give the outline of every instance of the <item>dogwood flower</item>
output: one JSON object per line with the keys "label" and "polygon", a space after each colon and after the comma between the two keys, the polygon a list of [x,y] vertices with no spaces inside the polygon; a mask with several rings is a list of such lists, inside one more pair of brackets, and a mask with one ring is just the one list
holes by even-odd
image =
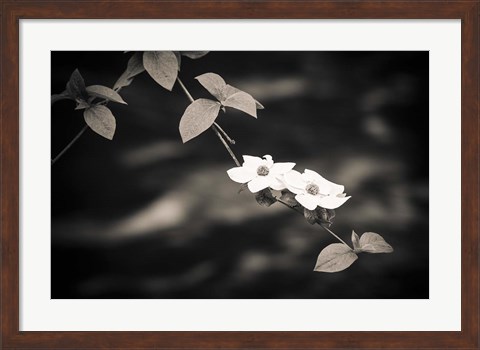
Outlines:
{"label": "dogwood flower", "polygon": [[304,174],[300,174],[298,171],[292,170],[283,176],[287,187],[290,191],[296,194],[295,199],[308,210],[313,210],[318,206],[327,209],[335,209],[341,206],[349,199],[344,192],[344,186],[330,182],[314,171],[305,168]]}
{"label": "dogwood flower", "polygon": [[292,170],[296,163],[285,162],[283,163],[274,163],[270,155],[266,155],[262,158],[248,155],[244,155],[243,158],[244,162],[241,167],[236,167],[227,171],[228,176],[235,182],[245,184],[246,182],[249,189],[253,194],[269,187],[275,190],[281,190],[286,188],[283,178],[284,174]]}

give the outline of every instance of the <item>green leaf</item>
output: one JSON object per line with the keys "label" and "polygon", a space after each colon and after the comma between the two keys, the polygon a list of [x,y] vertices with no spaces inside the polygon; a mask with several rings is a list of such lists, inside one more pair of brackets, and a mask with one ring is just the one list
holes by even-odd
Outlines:
{"label": "green leaf", "polygon": [[143,64],[146,70],[153,79],[160,85],[171,92],[178,74],[178,63],[177,59],[175,55],[172,51],[146,51],[143,55]]}
{"label": "green leaf", "polygon": [[[224,93],[227,98],[232,95],[238,92],[241,92],[242,90],[228,84],[227,84],[225,88]],[[256,100],[255,101],[257,110],[258,109],[264,109],[264,107],[261,103]]]}
{"label": "green leaf", "polygon": [[257,110],[255,101],[252,96],[245,92],[241,91],[230,96],[222,102],[222,105],[234,108],[244,112],[256,118],[257,118],[256,112]]}
{"label": "green leaf", "polygon": [[180,121],[179,129],[183,143],[185,143],[199,135],[208,129],[214,122],[218,115],[221,106],[218,102],[207,99],[198,99],[190,104],[185,111]]}
{"label": "green leaf", "polygon": [[127,104],[117,92],[105,86],[99,85],[97,85],[87,86],[86,90],[90,96],[92,96],[104,99],[123,104]]}
{"label": "green leaf", "polygon": [[365,232],[360,238],[359,242],[361,251],[369,253],[389,253],[393,252],[393,248],[385,241],[383,237],[376,233],[370,232]]}
{"label": "green leaf", "polygon": [[225,100],[226,96],[223,94],[226,84],[224,80],[220,75],[213,73],[206,73],[196,77],[200,84],[211,94],[221,102]]}
{"label": "green leaf", "polygon": [[86,91],[84,80],[80,73],[78,69],[75,69],[66,85],[66,90],[70,97],[74,99],[74,100],[81,99],[86,100],[88,96],[87,92]]}
{"label": "green leaf", "polygon": [[354,233],[356,232],[352,230],[352,238],[351,238],[355,253],[356,252],[360,252],[361,250],[359,241],[359,237],[358,234]]}
{"label": "green leaf", "polygon": [[335,243],[331,244],[322,250],[318,257],[314,270],[318,272],[336,272],[344,270],[350,266],[359,257],[353,251],[353,250],[341,243]]}
{"label": "green leaf", "polygon": [[197,59],[202,57],[209,53],[209,51],[180,51],[181,55],[185,56],[191,59]]}
{"label": "green leaf", "polygon": [[111,112],[108,108],[102,105],[97,105],[84,110],[84,117],[85,121],[90,128],[95,132],[100,135],[112,141],[115,131],[116,127],[116,122],[115,118]]}
{"label": "green leaf", "polygon": [[117,91],[122,88],[130,85],[134,77],[139,74],[146,70],[143,65],[143,57],[141,52],[136,52],[128,61],[126,70],[122,74],[118,79],[114,85],[113,89]]}

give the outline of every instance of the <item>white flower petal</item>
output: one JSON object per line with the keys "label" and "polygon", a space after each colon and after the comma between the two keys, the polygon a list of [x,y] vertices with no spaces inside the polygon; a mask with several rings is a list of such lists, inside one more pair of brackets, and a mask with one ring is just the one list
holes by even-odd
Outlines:
{"label": "white flower petal", "polygon": [[256,172],[252,169],[245,167],[234,167],[236,168],[228,169],[227,173],[231,180],[232,180],[238,183],[242,183],[242,184],[250,181],[256,177]]}
{"label": "white flower petal", "polygon": [[330,195],[331,189],[331,187],[325,184],[318,184],[317,182],[313,182],[318,186],[319,190],[318,191],[320,195],[326,196]]}
{"label": "white flower petal", "polygon": [[308,170],[307,168],[301,175],[302,179],[305,183],[314,182],[315,179]]}
{"label": "white flower petal", "polygon": [[[313,179],[314,182],[318,185],[321,190],[321,193],[335,195],[340,194],[344,192],[344,187],[345,186],[336,184],[324,178],[319,174],[314,171],[307,169],[305,169],[305,175],[309,178]],[[328,193],[323,193],[327,191],[327,187],[328,189]],[[322,190],[323,187],[323,192]]]}
{"label": "white flower petal", "polygon": [[274,163],[272,158],[273,157],[269,155],[265,155],[263,156],[264,160],[263,164],[267,166],[269,168],[271,168],[272,167]]}
{"label": "white flower petal", "polygon": [[253,156],[245,155],[243,155],[243,159],[244,161],[243,166],[246,167],[254,169],[256,171],[259,166],[263,164],[263,162],[262,158]]}
{"label": "white flower petal", "polygon": [[274,175],[279,175],[284,174],[292,170],[295,165],[295,163],[289,162],[277,162],[279,163],[274,163],[272,167],[270,168],[270,172]]}
{"label": "white flower petal", "polygon": [[247,186],[252,193],[255,193],[260,191],[268,187],[269,187],[271,178],[267,176],[257,176],[257,177],[250,181]]}
{"label": "white flower petal", "polygon": [[318,202],[319,196],[314,196],[307,193],[303,193],[301,194],[296,194],[295,198],[300,204],[309,210],[313,210],[318,206]]}
{"label": "white flower petal", "polygon": [[305,188],[306,184],[304,180],[303,181],[302,176],[298,171],[294,170],[291,170],[284,175],[285,184],[286,184],[288,189],[292,192],[296,194],[305,193]]}
{"label": "white flower petal", "polygon": [[321,197],[319,200],[319,206],[320,206],[327,209],[335,209],[339,207],[345,203],[350,197],[342,197],[334,196],[330,195],[330,196]]}
{"label": "white flower petal", "polygon": [[287,189],[291,192],[295,194],[302,194],[307,193],[302,189],[301,189],[291,186],[286,183],[287,187]]}
{"label": "white flower petal", "polygon": [[287,187],[284,181],[283,180],[283,175],[279,175],[281,176],[273,176],[271,177],[270,186],[272,189],[277,190],[279,191],[284,189],[287,188]]}

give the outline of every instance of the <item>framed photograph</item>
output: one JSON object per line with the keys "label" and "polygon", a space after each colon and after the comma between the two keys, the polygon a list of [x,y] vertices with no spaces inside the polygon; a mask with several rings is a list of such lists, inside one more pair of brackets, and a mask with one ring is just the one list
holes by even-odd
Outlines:
{"label": "framed photograph", "polygon": [[2,1],[1,118],[1,343],[3,348],[179,348],[292,348],[479,349],[479,29],[480,1],[346,1],[32,1]]}

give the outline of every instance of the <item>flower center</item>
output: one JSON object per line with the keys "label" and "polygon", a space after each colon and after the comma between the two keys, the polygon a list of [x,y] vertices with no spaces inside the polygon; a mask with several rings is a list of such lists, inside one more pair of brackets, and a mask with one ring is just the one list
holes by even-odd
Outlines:
{"label": "flower center", "polygon": [[319,193],[319,189],[318,185],[317,185],[313,183],[309,183],[305,188],[306,192],[312,195],[317,195]]}
{"label": "flower center", "polygon": [[265,176],[269,174],[269,168],[267,166],[263,165],[262,165],[257,168],[257,174],[260,176]]}

